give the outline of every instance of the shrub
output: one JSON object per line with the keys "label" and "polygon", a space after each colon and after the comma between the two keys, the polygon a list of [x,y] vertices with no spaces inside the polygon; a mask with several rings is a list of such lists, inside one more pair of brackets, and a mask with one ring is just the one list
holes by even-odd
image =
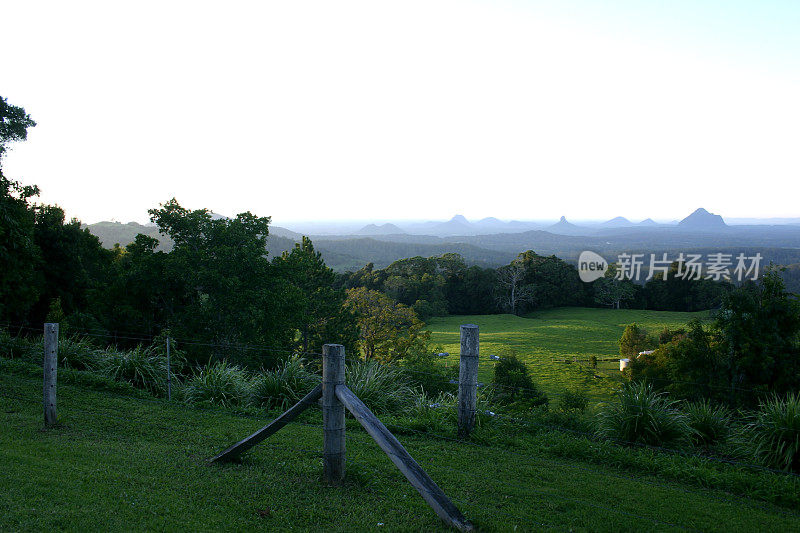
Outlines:
{"label": "shrub", "polygon": [[776,395],[760,403],[759,410],[749,417],[749,422],[744,429],[745,443],[752,449],[752,454],[759,462],[768,467],[800,473],[800,394],[794,393],[783,399]]}
{"label": "shrub", "polygon": [[293,356],[271,371],[264,371],[254,376],[251,386],[251,401],[257,407],[285,409],[298,401],[314,387],[320,380],[319,376],[309,372],[305,368],[303,360],[297,356]]}
{"label": "shrub", "polygon": [[602,405],[597,418],[597,434],[606,438],[625,442],[659,446],[664,445],[679,445],[687,443],[692,432],[688,422],[688,417],[677,409],[677,402],[669,399],[665,394],[654,392],[651,385],[643,382],[633,382],[624,385],[617,395],[616,401]]}
{"label": "shrub", "polygon": [[693,431],[691,437],[693,444],[701,446],[712,446],[724,443],[730,433],[731,421],[730,412],[725,406],[713,403],[706,399],[687,404],[685,411],[688,416],[688,422]]}
{"label": "shrub", "polygon": [[188,379],[183,389],[184,400],[190,404],[207,404],[228,407],[245,404],[250,396],[250,380],[246,372],[237,366],[228,364],[227,361],[218,361],[201,368],[198,372]]}
{"label": "shrub", "polygon": [[147,389],[156,394],[164,392],[166,385],[167,372],[166,359],[155,353],[152,347],[145,347],[138,345],[134,349],[127,351],[107,350],[101,355],[99,368],[100,372],[117,381],[127,382],[138,388]]}
{"label": "shrub", "polygon": [[405,377],[399,368],[380,364],[374,361],[358,361],[348,366],[346,372],[346,385],[361,401],[375,413],[387,413],[396,412],[405,407],[411,405],[413,401],[414,391],[410,385],[406,382]]}
{"label": "shrub", "polygon": [[588,405],[588,399],[587,395],[584,391],[565,389],[561,395],[559,401],[559,406],[562,411],[567,412],[576,411],[581,413],[585,412]]}
{"label": "shrub", "polygon": [[495,392],[495,399],[498,403],[524,405],[532,407],[546,405],[550,402],[545,394],[536,387],[525,364],[513,355],[506,355],[495,365],[493,381]]}
{"label": "shrub", "polygon": [[85,370],[94,371],[100,369],[103,365],[103,352],[99,350],[86,338],[74,337],[71,338],[66,336],[58,340],[58,360],[66,367],[73,368],[79,370]]}
{"label": "shrub", "polygon": [[402,364],[402,372],[406,375],[405,379],[410,385],[421,387],[427,396],[432,397],[444,392],[452,393],[457,390],[457,385],[451,382],[451,380],[457,381],[458,375],[458,367],[448,368],[438,363],[434,354],[445,350],[440,346],[436,346],[433,351],[427,350],[403,359]]}

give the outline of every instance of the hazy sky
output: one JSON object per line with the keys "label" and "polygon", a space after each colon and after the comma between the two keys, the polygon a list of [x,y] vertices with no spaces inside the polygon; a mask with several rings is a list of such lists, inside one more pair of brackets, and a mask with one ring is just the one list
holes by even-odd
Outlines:
{"label": "hazy sky", "polygon": [[506,219],[649,217],[674,220],[701,206],[724,216],[800,216],[800,3],[796,0],[547,1],[513,2],[424,1],[306,2],[50,2],[0,0],[0,95],[26,109],[39,124],[5,159],[5,175],[42,188],[42,201],[58,204],[87,223],[105,219],[147,221],[147,210],[174,196],[187,208],[206,207],[228,215],[247,210],[282,222],[304,219],[444,219],[458,212],[472,219],[490,216]]}

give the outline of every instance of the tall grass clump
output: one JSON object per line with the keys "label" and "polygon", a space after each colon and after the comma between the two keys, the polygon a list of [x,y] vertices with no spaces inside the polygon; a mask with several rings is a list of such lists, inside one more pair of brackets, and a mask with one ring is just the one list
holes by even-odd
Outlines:
{"label": "tall grass clump", "polygon": [[665,394],[653,392],[652,385],[642,382],[632,382],[624,385],[617,395],[616,400],[602,405],[597,416],[597,435],[613,440],[657,446],[668,445],[682,445],[688,443],[693,432],[689,424],[688,417],[678,409],[678,402],[669,399]]}
{"label": "tall grass clump", "polygon": [[373,361],[358,361],[349,365],[346,370],[346,385],[361,401],[375,413],[389,413],[396,412],[412,404],[414,400],[414,391],[404,378],[402,370]]}
{"label": "tall grass clump", "polygon": [[63,366],[80,370],[96,371],[103,366],[104,358],[104,353],[91,343],[88,339],[79,337],[65,337],[58,339],[58,358]]}
{"label": "tall grass clump", "polygon": [[145,347],[139,345],[129,351],[107,350],[102,354],[98,368],[101,373],[117,381],[127,382],[138,388],[146,389],[156,394],[162,394],[166,387],[167,370],[166,359],[155,352],[152,347]]}
{"label": "tall grass clump", "polygon": [[753,456],[762,464],[768,467],[800,473],[800,394],[794,393],[782,398],[776,395],[760,402],[759,409],[751,415],[743,431],[743,444],[750,449]]}
{"label": "tall grass clump", "polygon": [[[412,426],[412,429],[425,430],[441,433],[453,432],[457,429],[458,419],[458,401],[457,394],[446,392],[441,392],[435,395],[428,395],[423,389],[419,388],[412,395],[412,400],[408,408],[403,411],[403,415]],[[475,427],[487,426],[496,419],[497,415],[494,411],[493,402],[494,391],[489,387],[478,389],[476,400],[476,408]]]}
{"label": "tall grass clump", "polygon": [[715,446],[724,443],[729,437],[732,423],[730,412],[724,405],[714,403],[706,399],[687,404],[685,411],[688,417],[688,422],[693,431],[691,438],[694,445],[706,447]]}
{"label": "tall grass clump", "polygon": [[0,330],[0,356],[12,359],[21,359],[32,363],[41,364],[43,360],[43,345],[41,336],[36,339],[29,339],[19,336],[12,336],[7,330]]}
{"label": "tall grass clump", "polygon": [[192,404],[218,405],[228,407],[246,404],[250,396],[250,378],[246,371],[235,365],[230,365],[224,360],[211,363],[203,367],[188,379],[183,388],[184,402]]}
{"label": "tall grass clump", "polygon": [[295,355],[281,363],[276,369],[269,371],[264,371],[254,376],[251,385],[251,402],[258,407],[264,407],[268,409],[277,408],[284,410],[301,399],[306,394],[320,381],[319,376],[310,372],[305,368],[303,359]]}

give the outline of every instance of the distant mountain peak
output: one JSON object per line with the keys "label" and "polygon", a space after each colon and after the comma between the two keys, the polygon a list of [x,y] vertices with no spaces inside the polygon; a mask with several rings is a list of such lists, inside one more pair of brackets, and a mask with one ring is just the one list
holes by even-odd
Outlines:
{"label": "distant mountain peak", "polygon": [[454,222],[458,222],[466,224],[469,224],[468,220],[462,215],[458,214],[457,214],[449,221]]}
{"label": "distant mountain peak", "polygon": [[632,226],[634,224],[626,218],[621,216],[616,217],[611,219],[607,221],[602,223],[601,226],[611,228]]}
{"label": "distant mountain peak", "polygon": [[714,214],[701,207],[696,210],[691,214],[679,222],[679,226],[688,229],[717,229],[727,227],[727,225],[720,215]]}
{"label": "distant mountain peak", "polygon": [[366,225],[355,233],[357,235],[390,235],[405,234],[406,232],[394,224],[386,223],[381,225],[371,224]]}
{"label": "distant mountain peak", "polygon": [[565,216],[562,216],[558,222],[548,227],[544,228],[545,231],[563,235],[585,235],[590,232],[588,229],[568,222]]}
{"label": "distant mountain peak", "polygon": [[658,224],[651,218],[646,218],[648,219],[643,220],[638,224],[641,226],[653,226]]}

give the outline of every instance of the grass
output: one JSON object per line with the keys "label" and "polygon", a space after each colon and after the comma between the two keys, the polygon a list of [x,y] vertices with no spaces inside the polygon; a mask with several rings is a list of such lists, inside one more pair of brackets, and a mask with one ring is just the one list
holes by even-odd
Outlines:
{"label": "grass", "polygon": [[[253,449],[240,464],[208,466],[205,459],[263,425],[267,417],[238,416],[220,408],[190,408],[181,404],[123,394],[110,383],[110,391],[84,387],[78,378],[59,385],[59,426],[44,430],[41,419],[41,377],[30,364],[0,362],[0,487],[0,530],[60,530],[333,531],[429,531],[444,530],[431,510],[356,423],[348,419],[347,482],[339,489],[322,484],[320,413],[315,410]],[[567,447],[580,445],[581,440],[561,434],[538,433],[539,448],[519,436],[521,448],[510,449],[447,441],[417,434],[398,432],[402,443],[481,531],[537,530],[547,528],[581,531],[669,531],[681,528],[727,531],[787,531],[800,529],[800,514],[782,507],[737,497],[721,491],[668,480],[653,473],[632,475],[624,468],[567,458]],[[597,453],[584,445],[584,453]]]}
{"label": "grass", "polygon": [[[560,308],[532,313],[524,317],[505,315],[456,316],[429,319],[428,328],[432,333],[432,344],[442,346],[450,355],[442,359],[444,364],[457,367],[459,355],[460,324],[474,323],[480,326],[480,350],[479,381],[490,382],[494,363],[488,355],[515,355],[528,365],[535,383],[553,398],[567,389],[584,391],[594,400],[606,400],[611,397],[613,389],[620,384],[618,341],[626,325],[634,322],[647,329],[650,334],[657,334],[664,326],[674,327],[683,326],[693,318],[708,318],[708,312],[694,313],[583,308]],[[587,362],[592,356],[613,361],[600,361],[596,370]]]}

